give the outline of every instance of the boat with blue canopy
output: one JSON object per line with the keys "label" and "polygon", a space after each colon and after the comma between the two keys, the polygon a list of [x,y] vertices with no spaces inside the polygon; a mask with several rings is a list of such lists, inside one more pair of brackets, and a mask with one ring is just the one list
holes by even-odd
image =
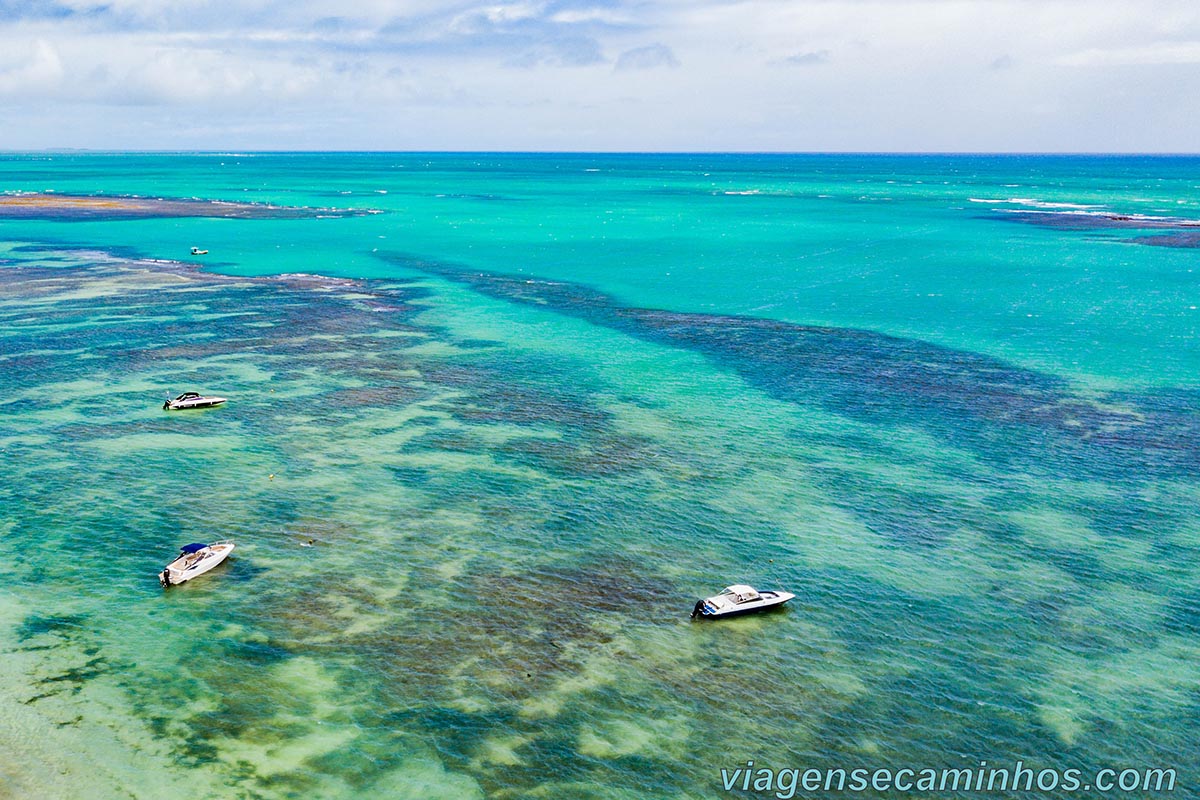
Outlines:
{"label": "boat with blue canopy", "polygon": [[209,544],[201,543],[190,543],[180,548],[180,554],[159,573],[160,584],[165,588],[183,583],[209,571],[225,560],[234,549],[235,544],[227,539]]}

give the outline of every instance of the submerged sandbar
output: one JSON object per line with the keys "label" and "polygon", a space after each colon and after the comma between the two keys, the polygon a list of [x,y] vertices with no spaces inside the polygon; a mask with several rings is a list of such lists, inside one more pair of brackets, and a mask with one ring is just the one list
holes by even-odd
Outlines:
{"label": "submerged sandbar", "polygon": [[306,219],[322,217],[345,217],[381,213],[375,210],[300,207],[194,198],[159,198],[113,195],[76,195],[52,193],[21,193],[0,196],[0,218],[35,219],[56,221],[188,217],[203,217],[249,219]]}

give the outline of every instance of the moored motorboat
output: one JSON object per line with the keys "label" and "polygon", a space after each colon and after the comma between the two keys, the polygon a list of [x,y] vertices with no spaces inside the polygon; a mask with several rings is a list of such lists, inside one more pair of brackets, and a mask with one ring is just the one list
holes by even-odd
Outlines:
{"label": "moored motorboat", "polygon": [[207,255],[209,251],[207,249],[203,249],[196,247],[191,247],[191,255]]}
{"label": "moored motorboat", "polygon": [[735,584],[726,588],[717,595],[697,601],[693,609],[691,617],[712,618],[723,618],[772,609],[780,607],[789,600],[795,597],[793,593],[778,591],[759,591],[747,585]]}
{"label": "moored motorboat", "polygon": [[235,544],[228,540],[223,540],[210,544],[194,543],[183,546],[179,556],[167,565],[158,576],[161,584],[164,588],[185,582],[209,571],[225,560],[234,549]]}
{"label": "moored motorboat", "polygon": [[217,406],[227,402],[227,398],[212,396],[203,396],[195,392],[186,392],[175,398],[166,400],[163,406],[164,410],[178,410],[204,408]]}

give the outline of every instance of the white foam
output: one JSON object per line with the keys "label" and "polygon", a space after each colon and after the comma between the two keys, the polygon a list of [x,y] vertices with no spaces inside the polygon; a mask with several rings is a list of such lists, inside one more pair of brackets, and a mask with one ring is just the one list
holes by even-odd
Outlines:
{"label": "white foam", "polygon": [[1031,198],[1009,198],[1005,199],[983,198],[969,198],[969,201],[974,203],[1023,205],[1035,208],[1056,209],[1091,209],[1104,208],[1097,204],[1085,204],[1061,202],[1044,201]]}
{"label": "white foam", "polygon": [[[1078,216],[1107,218],[1124,222],[1128,221],[1161,224],[1165,223],[1172,226],[1185,227],[1193,227],[1200,226],[1200,220],[1195,220],[1164,216],[1134,213],[1119,213],[1107,210],[1065,209],[1067,210],[1052,210],[1041,212],[1048,215]],[[1025,213],[1024,209],[997,209],[1002,212],[1016,214]]]}

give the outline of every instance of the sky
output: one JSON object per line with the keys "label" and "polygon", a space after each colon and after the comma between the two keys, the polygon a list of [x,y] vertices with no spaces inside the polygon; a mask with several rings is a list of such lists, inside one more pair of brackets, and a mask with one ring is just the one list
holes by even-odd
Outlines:
{"label": "sky", "polygon": [[1200,152],[1200,3],[1195,0],[738,0],[523,0],[494,2],[414,0],[109,0],[0,0],[0,149],[119,149],[661,151],[1076,152]]}

